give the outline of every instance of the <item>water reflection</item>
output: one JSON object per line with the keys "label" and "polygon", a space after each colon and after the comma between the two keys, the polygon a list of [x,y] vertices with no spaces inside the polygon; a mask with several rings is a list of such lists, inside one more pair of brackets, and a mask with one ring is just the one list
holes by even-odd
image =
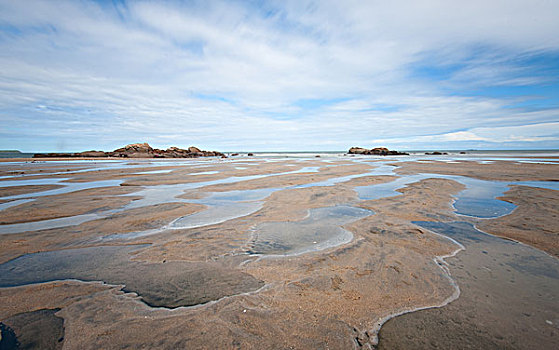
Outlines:
{"label": "water reflection", "polygon": [[342,205],[338,206],[309,209],[309,215],[306,219],[296,222],[278,222],[264,223],[255,227],[254,236],[249,253],[263,255],[296,255],[313,251],[317,251],[333,247],[350,242],[353,238],[352,233],[346,230],[341,226],[373,214],[371,210]]}

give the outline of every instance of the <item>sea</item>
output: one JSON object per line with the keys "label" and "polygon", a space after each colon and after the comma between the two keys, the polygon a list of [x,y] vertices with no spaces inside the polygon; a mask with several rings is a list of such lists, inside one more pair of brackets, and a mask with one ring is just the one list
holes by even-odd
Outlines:
{"label": "sea", "polygon": [[[408,153],[412,156],[420,156],[426,153],[436,152],[447,153],[448,156],[469,158],[470,157],[509,158],[536,157],[542,158],[553,157],[559,157],[559,149],[554,149],[550,150],[408,150],[402,151]],[[240,155],[246,155],[251,152],[256,157],[276,158],[277,157],[300,158],[317,156],[324,157],[328,157],[343,156],[347,155],[347,151],[263,151],[259,152],[241,151],[236,152],[223,152],[229,155],[236,153]],[[35,153],[27,153],[14,150],[0,150],[0,158],[32,158]],[[382,159],[385,156],[377,156]]]}
{"label": "sea", "polygon": [[[447,153],[448,156],[470,158],[468,157],[509,158],[537,157],[540,158],[555,157],[559,157],[559,149],[554,149],[552,150],[399,150],[399,151],[408,153],[412,156],[420,156],[434,152]],[[251,152],[258,157],[290,157],[297,158],[301,157],[320,156],[328,157],[337,156],[344,156],[348,155],[347,151],[289,151],[279,152],[274,151],[272,152]],[[226,154],[238,153],[245,156],[248,152],[244,152],[227,152]],[[383,158],[387,156],[375,156],[379,158]],[[365,156],[368,157],[376,157],[374,156]]]}

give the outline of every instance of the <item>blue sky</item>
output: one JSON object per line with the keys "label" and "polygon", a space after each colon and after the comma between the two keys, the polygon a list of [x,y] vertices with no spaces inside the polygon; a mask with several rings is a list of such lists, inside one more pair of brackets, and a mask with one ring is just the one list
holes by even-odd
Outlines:
{"label": "blue sky", "polygon": [[191,146],[224,151],[344,150],[352,146],[372,147],[385,146],[394,149],[559,149],[559,2],[535,0],[449,1],[166,1],[0,0],[0,149],[19,149],[23,151],[77,151],[89,149],[110,150],[132,142],[148,142],[154,147]]}

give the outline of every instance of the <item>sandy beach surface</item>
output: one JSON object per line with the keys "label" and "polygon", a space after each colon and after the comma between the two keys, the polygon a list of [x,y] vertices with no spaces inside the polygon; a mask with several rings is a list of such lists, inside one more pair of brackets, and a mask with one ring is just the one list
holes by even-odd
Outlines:
{"label": "sandy beach surface", "polygon": [[0,163],[0,322],[3,346],[54,349],[144,348],[257,349],[494,349],[559,349],[559,158],[476,159],[429,156],[394,157],[340,156],[271,156],[165,160],[143,159],[88,159],[12,160]]}

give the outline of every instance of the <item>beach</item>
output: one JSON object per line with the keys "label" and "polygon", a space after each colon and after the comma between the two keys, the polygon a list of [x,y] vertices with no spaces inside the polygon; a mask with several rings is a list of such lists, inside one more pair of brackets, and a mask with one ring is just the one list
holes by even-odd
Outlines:
{"label": "beach", "polygon": [[390,156],[352,156],[341,153],[301,153],[190,159],[4,159],[0,164],[0,319],[3,339],[18,339],[22,344],[42,340],[45,348],[89,349],[108,348],[339,349],[406,348],[525,348],[554,349],[559,347],[559,226],[559,157],[555,154],[470,154]]}

